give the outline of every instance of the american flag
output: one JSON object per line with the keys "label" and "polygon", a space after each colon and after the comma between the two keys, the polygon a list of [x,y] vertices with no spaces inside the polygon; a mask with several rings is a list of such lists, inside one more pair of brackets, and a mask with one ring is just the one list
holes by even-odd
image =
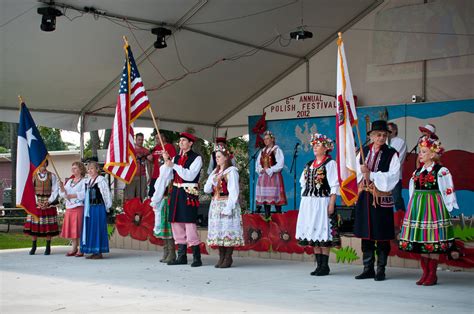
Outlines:
{"label": "american flag", "polygon": [[108,173],[121,180],[126,183],[130,183],[134,176],[137,169],[135,154],[134,140],[133,123],[150,105],[143,83],[138,70],[129,45],[125,45],[125,49],[126,59],[121,78],[115,116],[104,169]]}

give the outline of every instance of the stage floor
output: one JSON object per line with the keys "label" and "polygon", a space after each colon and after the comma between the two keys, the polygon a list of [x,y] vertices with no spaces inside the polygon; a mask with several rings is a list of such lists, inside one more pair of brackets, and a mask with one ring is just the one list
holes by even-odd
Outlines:
{"label": "stage floor", "polygon": [[158,262],[161,252],[114,249],[102,260],[91,260],[64,256],[70,247],[54,247],[51,257],[42,255],[44,249],[38,248],[36,256],[28,256],[28,249],[5,250],[0,251],[1,300],[0,313],[27,312],[171,312],[180,311],[223,312],[302,312],[306,311],[337,312],[437,312],[473,312],[474,273],[464,272],[438,271],[439,285],[430,287],[419,287],[414,284],[420,274],[420,270],[391,267],[387,269],[388,280],[380,282],[353,279],[361,270],[361,265],[331,264],[331,275],[324,277],[308,276],[313,269],[312,263],[297,261],[236,257],[232,269],[214,269],[215,256],[203,256],[204,267],[192,268],[188,265],[168,266]]}

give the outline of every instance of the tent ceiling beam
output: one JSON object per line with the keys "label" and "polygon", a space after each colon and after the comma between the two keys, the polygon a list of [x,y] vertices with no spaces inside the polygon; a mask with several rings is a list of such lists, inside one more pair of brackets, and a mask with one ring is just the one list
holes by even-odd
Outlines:
{"label": "tent ceiling beam", "polygon": [[296,62],[265,85],[259,90],[226,114],[216,122],[215,128],[221,127],[223,123],[255,100],[291,73],[308,60],[335,40],[337,37],[338,32],[344,32],[350,28],[385,1],[383,0],[375,0],[373,3],[364,9],[352,19],[329,36],[320,44],[308,53],[307,55]]}

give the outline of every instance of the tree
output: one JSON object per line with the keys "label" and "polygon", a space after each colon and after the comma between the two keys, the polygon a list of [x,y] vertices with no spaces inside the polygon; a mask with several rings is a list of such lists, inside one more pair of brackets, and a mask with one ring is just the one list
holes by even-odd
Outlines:
{"label": "tree", "polygon": [[10,149],[11,147],[10,126],[10,123],[4,122],[0,122],[0,146],[5,147],[3,148]]}
{"label": "tree", "polygon": [[42,137],[48,151],[67,150],[67,146],[63,141],[61,137],[60,130],[60,129],[44,127],[39,126],[41,127],[38,127],[41,137]]}

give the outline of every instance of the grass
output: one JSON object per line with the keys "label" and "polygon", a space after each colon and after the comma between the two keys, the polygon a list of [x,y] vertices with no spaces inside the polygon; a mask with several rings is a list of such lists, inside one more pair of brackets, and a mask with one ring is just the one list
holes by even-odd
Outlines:
{"label": "grass", "polygon": [[[8,249],[25,248],[30,248],[32,243],[32,237],[24,234],[23,234],[21,230],[11,230],[8,233],[0,232],[0,250]],[[58,246],[69,245],[70,241],[57,236],[52,238],[52,246]],[[44,247],[46,244],[46,238],[38,238],[37,243],[37,247]],[[113,225],[108,225],[108,230],[109,238],[112,233],[116,226]]]}

